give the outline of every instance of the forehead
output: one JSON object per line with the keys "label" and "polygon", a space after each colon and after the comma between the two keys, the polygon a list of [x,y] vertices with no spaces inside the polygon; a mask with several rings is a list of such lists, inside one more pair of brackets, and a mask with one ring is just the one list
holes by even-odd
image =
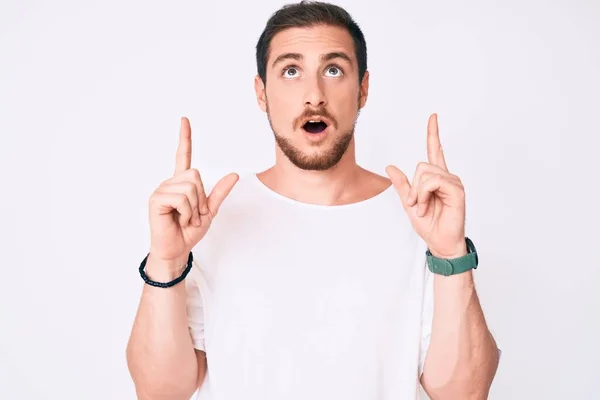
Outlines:
{"label": "forehead", "polygon": [[269,62],[274,59],[280,54],[287,53],[299,53],[308,56],[311,54],[319,55],[335,51],[342,51],[349,55],[353,60],[355,59],[353,39],[350,34],[345,28],[327,25],[319,25],[310,27],[297,27],[289,28],[277,33],[273,38],[270,45],[269,58]]}

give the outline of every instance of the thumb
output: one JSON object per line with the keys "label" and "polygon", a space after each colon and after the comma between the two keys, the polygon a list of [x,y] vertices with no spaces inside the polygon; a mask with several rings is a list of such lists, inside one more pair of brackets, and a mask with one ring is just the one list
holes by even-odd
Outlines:
{"label": "thumb", "polygon": [[219,180],[213,188],[209,197],[208,198],[208,207],[212,215],[216,215],[221,205],[239,179],[238,175],[234,173],[231,173]]}
{"label": "thumb", "polygon": [[396,167],[391,165],[386,168],[386,172],[391,180],[401,200],[404,207],[407,208],[406,204],[407,204],[408,197],[411,187],[410,183],[408,179],[404,173]]}

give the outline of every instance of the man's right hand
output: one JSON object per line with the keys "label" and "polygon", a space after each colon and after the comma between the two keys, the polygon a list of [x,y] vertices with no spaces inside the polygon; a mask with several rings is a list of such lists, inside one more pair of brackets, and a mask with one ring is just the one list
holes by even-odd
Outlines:
{"label": "man's right hand", "polygon": [[[181,270],[185,265],[190,251],[205,235],[224,200],[238,180],[238,175],[234,173],[225,176],[216,184],[207,198],[198,169],[191,169],[191,128],[188,118],[182,117],[181,122],[179,143],[176,156],[176,164],[174,176],[164,182],[154,191],[149,200],[149,213],[151,236],[150,258],[154,267],[160,264],[168,265]],[[161,276],[168,271],[161,271]]]}

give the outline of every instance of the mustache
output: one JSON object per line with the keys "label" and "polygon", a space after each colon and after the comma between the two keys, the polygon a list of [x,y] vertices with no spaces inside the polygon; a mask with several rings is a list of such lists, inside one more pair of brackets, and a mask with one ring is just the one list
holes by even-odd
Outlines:
{"label": "mustache", "polygon": [[301,115],[295,119],[294,127],[296,129],[300,128],[302,123],[308,119],[316,117],[321,117],[326,119],[330,121],[333,126],[337,129],[337,120],[329,113],[325,107],[320,107],[316,109],[305,109]]}

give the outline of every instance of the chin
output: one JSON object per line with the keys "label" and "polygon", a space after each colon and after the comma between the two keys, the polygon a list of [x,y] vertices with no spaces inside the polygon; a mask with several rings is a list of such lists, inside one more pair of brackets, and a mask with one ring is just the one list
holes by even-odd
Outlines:
{"label": "chin", "polygon": [[308,144],[304,143],[300,145],[286,140],[278,139],[279,147],[288,160],[297,167],[303,170],[312,171],[325,171],[330,169],[337,165],[347,151],[350,140],[352,136],[340,138],[332,143],[328,140],[321,143],[314,143]]}

